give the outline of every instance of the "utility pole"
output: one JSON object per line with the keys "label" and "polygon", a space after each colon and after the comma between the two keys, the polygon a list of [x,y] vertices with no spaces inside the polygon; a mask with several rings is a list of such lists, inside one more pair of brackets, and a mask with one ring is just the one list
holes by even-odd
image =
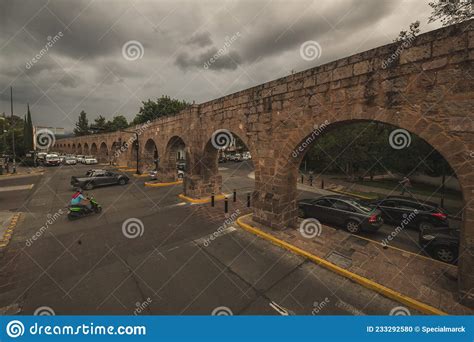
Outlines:
{"label": "utility pole", "polygon": [[11,117],[12,123],[11,127],[12,135],[12,143],[13,161],[13,173],[16,173],[16,156],[15,145],[14,126],[13,107],[13,103],[12,86],[10,87],[11,93]]}

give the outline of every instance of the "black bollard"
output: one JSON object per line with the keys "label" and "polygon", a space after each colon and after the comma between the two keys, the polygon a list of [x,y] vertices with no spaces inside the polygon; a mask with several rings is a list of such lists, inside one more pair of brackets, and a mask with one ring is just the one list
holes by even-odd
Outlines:
{"label": "black bollard", "polygon": [[304,175],[301,175],[301,183],[304,184]]}
{"label": "black bollard", "polygon": [[234,189],[233,194],[233,202],[236,202],[236,189]]}
{"label": "black bollard", "polygon": [[310,186],[313,186],[313,179],[311,176],[309,180],[310,180]]}
{"label": "black bollard", "polygon": [[322,178],[321,183],[321,189],[324,189],[324,181]]}
{"label": "black bollard", "polygon": [[249,192],[247,195],[247,207],[250,207],[250,202],[251,196]]}
{"label": "black bollard", "polygon": [[229,198],[225,197],[224,204],[224,209],[225,213],[228,213],[228,199]]}
{"label": "black bollard", "polygon": [[211,206],[214,207],[215,205],[215,197],[214,193],[212,193],[211,198]]}

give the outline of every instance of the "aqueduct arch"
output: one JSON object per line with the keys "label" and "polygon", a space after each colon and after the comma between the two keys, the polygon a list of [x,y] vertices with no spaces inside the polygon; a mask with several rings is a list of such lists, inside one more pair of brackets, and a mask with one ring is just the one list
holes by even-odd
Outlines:
{"label": "aqueduct arch", "polygon": [[153,170],[157,168],[158,161],[159,155],[157,147],[155,142],[153,139],[149,138],[145,143],[143,150],[141,154],[143,156],[142,161],[144,170]]}
{"label": "aqueduct arch", "polygon": [[89,153],[89,146],[87,142],[85,144],[84,142],[83,153],[83,154],[88,155]]}
{"label": "aqueduct arch", "polygon": [[91,145],[90,152],[93,156],[97,156],[98,148],[97,149],[97,145],[94,141]]}
{"label": "aqueduct arch", "polygon": [[107,162],[108,160],[108,156],[109,152],[108,151],[107,144],[104,142],[102,142],[99,147],[98,157],[98,161],[102,163]]}
{"label": "aqueduct arch", "polygon": [[[299,158],[291,156],[294,149],[311,134],[314,124],[320,125],[327,120],[331,125],[352,120],[374,120],[397,126],[421,137],[437,150],[448,162],[457,175],[463,194],[465,204],[461,242],[462,253],[458,269],[460,295],[464,300],[474,304],[474,152],[474,129],[472,109],[474,105],[474,81],[472,77],[474,53],[474,20],[459,24],[447,27],[418,36],[411,46],[398,50],[399,44],[395,43],[383,46],[300,72],[204,103],[191,106],[175,116],[155,120],[145,128],[138,126],[133,129],[140,132],[139,145],[144,147],[148,139],[152,138],[160,151],[160,167],[171,169],[171,163],[166,164],[166,150],[162,150],[169,142],[168,137],[179,136],[185,141],[188,173],[185,179],[185,193],[190,196],[209,196],[211,192],[219,191],[219,179],[197,168],[204,160],[208,169],[214,161],[208,142],[214,130],[227,128],[239,135],[251,151],[255,168],[254,219],[278,229],[294,225],[296,215],[294,197],[294,171]],[[93,152],[97,135],[57,140],[69,144],[87,141]],[[120,137],[124,143],[131,136],[123,131],[100,135],[110,145]],[[133,151],[124,152],[120,157],[131,165],[135,165],[135,156]]]}

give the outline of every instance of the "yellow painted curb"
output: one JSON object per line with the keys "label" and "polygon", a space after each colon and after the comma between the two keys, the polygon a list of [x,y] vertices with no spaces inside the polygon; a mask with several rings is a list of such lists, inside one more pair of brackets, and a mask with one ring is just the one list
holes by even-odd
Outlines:
{"label": "yellow painted curb", "polygon": [[355,282],[365,287],[397,301],[421,312],[432,315],[446,315],[448,314],[429,305],[407,296],[359,275],[351,272],[315,255],[314,255],[286,242],[247,224],[241,221],[242,218],[249,216],[253,214],[248,214],[238,218],[236,222],[239,226],[248,231],[292,252],[302,256],[330,270]]}
{"label": "yellow painted curb", "polygon": [[20,217],[20,213],[18,213],[13,215],[10,221],[10,223],[8,227],[5,231],[1,240],[0,241],[0,247],[2,247],[2,248],[7,246],[12,236],[13,231],[16,226],[16,225],[18,222]]}
{"label": "yellow painted curb", "polygon": [[342,191],[338,190],[329,190],[328,188],[329,191],[342,194],[356,197],[367,200],[373,200],[378,198],[376,196],[372,197],[363,196],[349,192]]}
{"label": "yellow painted curb", "polygon": [[175,185],[180,184],[184,183],[183,182],[182,180],[177,180],[179,181],[169,182],[146,182],[143,184],[147,187],[163,187]]}
{"label": "yellow painted curb", "polygon": [[[209,203],[211,202],[211,198],[210,196],[207,198],[197,199],[186,196],[183,194],[181,194],[177,196],[185,201],[192,203],[201,204],[205,203]],[[215,201],[219,200],[223,200],[226,196],[229,197],[229,195],[221,194],[215,196]]]}

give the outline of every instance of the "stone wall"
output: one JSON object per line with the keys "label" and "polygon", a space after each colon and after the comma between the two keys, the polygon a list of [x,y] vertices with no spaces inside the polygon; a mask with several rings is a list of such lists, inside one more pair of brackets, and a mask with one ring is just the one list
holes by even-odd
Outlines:
{"label": "stone wall", "polygon": [[[216,152],[208,148],[212,133],[218,129],[227,129],[242,139],[252,154],[255,166],[254,219],[277,229],[295,227],[297,218],[296,181],[299,166],[307,146],[327,129],[337,129],[338,125],[361,120],[373,120],[391,124],[423,138],[444,156],[458,176],[465,203],[459,270],[460,294],[465,301],[473,300],[474,284],[474,152],[474,80],[473,75],[474,43],[473,20],[420,35],[410,47],[400,48],[400,44],[389,44],[266,83],[198,105],[194,105],[177,116],[154,121],[139,137],[141,151],[149,139],[153,140],[160,156],[166,156],[172,137],[180,137],[186,146],[188,170],[184,184],[184,192],[189,195],[201,197],[220,190],[222,179],[218,176]],[[56,149],[72,152],[72,144],[96,143],[98,147],[103,140],[110,149],[114,141],[130,139],[131,133],[112,133],[108,134],[57,140]],[[133,154],[126,151],[118,159],[121,164],[133,164]]]}

